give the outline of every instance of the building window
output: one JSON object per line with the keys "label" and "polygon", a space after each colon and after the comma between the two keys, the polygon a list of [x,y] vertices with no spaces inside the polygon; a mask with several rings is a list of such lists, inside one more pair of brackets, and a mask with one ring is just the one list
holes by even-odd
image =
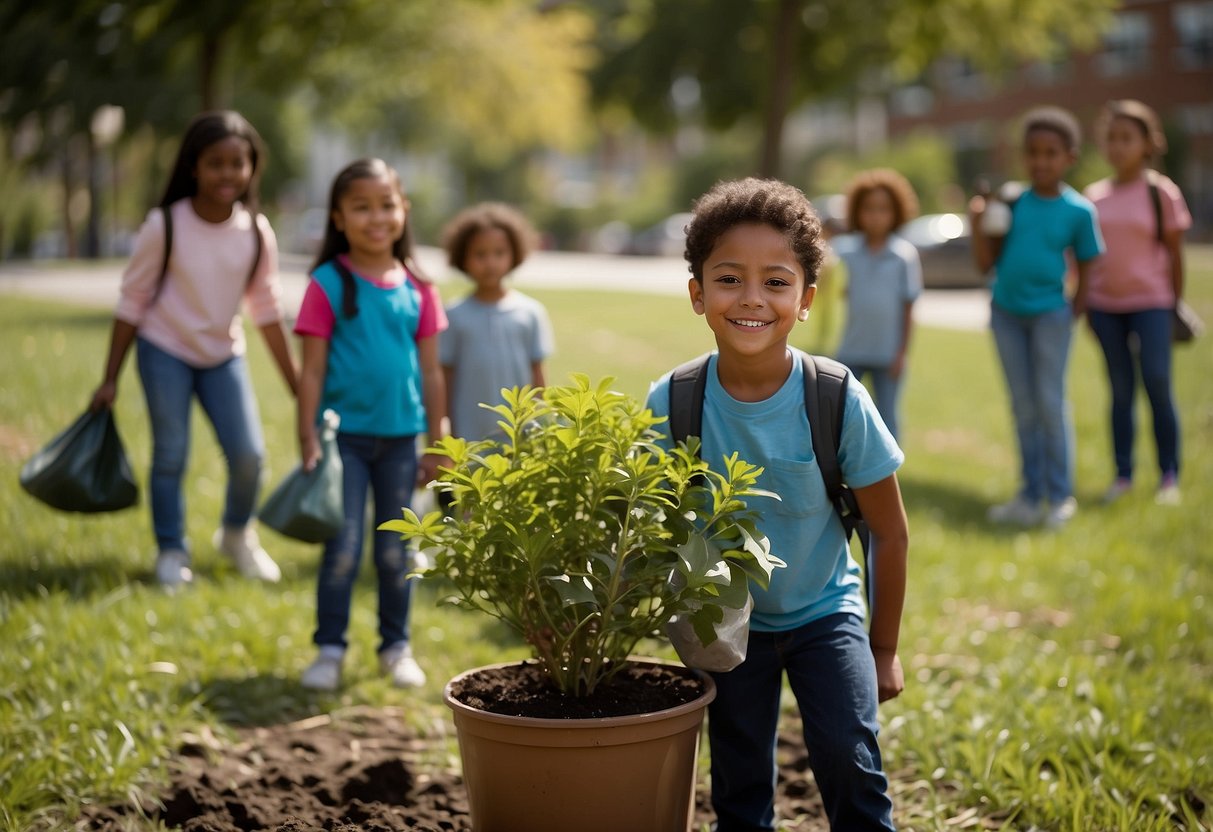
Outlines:
{"label": "building window", "polygon": [[934,105],[934,95],[930,88],[920,83],[896,88],[889,95],[889,109],[894,116],[907,117],[919,117],[924,116],[930,112]]}
{"label": "building window", "polygon": [[1176,64],[1182,69],[1193,70],[1213,67],[1213,2],[1191,2],[1177,4],[1173,10],[1173,20],[1179,44],[1176,50]]}
{"label": "building window", "polygon": [[1122,76],[1142,71],[1148,68],[1150,64],[1151,23],[1148,16],[1141,12],[1124,12],[1117,15],[1111,28],[1104,36],[1102,51],[1096,56],[1095,63],[1097,71],[1102,75],[1108,77]]}

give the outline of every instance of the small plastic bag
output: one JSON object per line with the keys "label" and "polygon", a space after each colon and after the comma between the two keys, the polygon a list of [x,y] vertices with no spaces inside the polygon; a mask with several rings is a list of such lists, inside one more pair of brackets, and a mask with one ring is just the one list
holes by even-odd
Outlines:
{"label": "small plastic bag", "polygon": [[111,410],[103,409],[96,411],[87,411],[33,456],[21,469],[19,482],[26,491],[49,506],[63,511],[90,513],[118,511],[138,503],[138,489]]}
{"label": "small plastic bag", "polygon": [[1201,336],[1206,328],[1204,322],[1190,306],[1181,300],[1176,305],[1173,312],[1173,319],[1172,340],[1176,343],[1188,343],[1195,340]]}
{"label": "small plastic bag", "polygon": [[752,597],[747,594],[746,604],[740,610],[722,606],[723,619],[714,626],[717,637],[710,645],[704,645],[696,633],[689,615],[673,616],[666,626],[666,634],[682,662],[688,667],[713,672],[726,672],[740,665],[746,659],[750,617],[753,606]]}
{"label": "small plastic bag", "polygon": [[309,543],[321,543],[337,535],[344,524],[343,489],[343,468],[336,442],[336,435],[340,419],[334,411],[326,410],[322,416],[321,442],[322,458],[310,473],[299,466],[286,476],[265,501],[259,513],[260,523],[287,537]]}

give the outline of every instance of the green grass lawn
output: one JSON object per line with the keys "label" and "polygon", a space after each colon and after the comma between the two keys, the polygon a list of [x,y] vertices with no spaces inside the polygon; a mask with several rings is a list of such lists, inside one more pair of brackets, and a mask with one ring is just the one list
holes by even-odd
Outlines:
{"label": "green grass lawn", "polygon": [[[1112,475],[1106,414],[1107,394],[1099,352],[1086,329],[1076,338],[1070,388],[1078,435],[1078,517],[1061,533],[1005,531],[984,522],[985,507],[1012,494],[1016,464],[1008,405],[989,334],[920,329],[916,336],[905,404],[903,487],[911,525],[911,568],[901,653],[908,680],[904,696],[882,707],[883,743],[902,829],[979,828],[1093,830],[1208,829],[1213,823],[1213,505],[1213,385],[1213,336],[1176,351],[1176,380],[1184,432],[1184,506],[1155,507],[1152,442],[1140,438],[1141,476],[1131,495],[1110,509],[1096,503]],[[182,733],[284,721],[358,705],[403,705],[417,730],[441,739],[451,730],[440,692],[447,678],[463,668],[525,654],[515,640],[492,624],[434,604],[437,590],[423,585],[414,597],[413,640],[431,681],[421,692],[397,693],[375,675],[373,570],[367,567],[357,590],[345,689],[334,696],[304,693],[295,681],[310,657],[318,549],[263,534],[284,572],[283,584],[267,588],[241,580],[209,546],[224,487],[223,465],[208,425],[196,416],[187,494],[198,579],[190,591],[168,597],[155,586],[147,506],[114,515],[86,517],[53,513],[22,493],[16,481],[23,459],[79,414],[100,374],[110,326],[106,311],[5,297],[0,309],[0,490],[5,531],[0,541],[0,828],[69,825],[81,802],[110,801],[156,785]],[[683,301],[659,296],[537,291],[555,322],[559,351],[548,367],[554,381],[575,370],[616,377],[619,389],[640,396],[661,372],[711,346],[708,330]],[[271,485],[296,464],[293,409],[260,344],[250,349],[269,449]],[[149,445],[141,389],[127,366],[116,413],[133,462],[145,482]],[[1213,252],[1203,248],[1191,257],[1192,303],[1213,322]],[[452,764],[453,744],[438,742],[434,765]]]}

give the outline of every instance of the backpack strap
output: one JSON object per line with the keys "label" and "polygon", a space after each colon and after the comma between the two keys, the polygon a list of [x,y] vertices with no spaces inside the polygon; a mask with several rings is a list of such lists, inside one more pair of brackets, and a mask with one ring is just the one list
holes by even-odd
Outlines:
{"label": "backpack strap", "polygon": [[1161,244],[1165,243],[1165,237],[1161,198],[1156,173],[1151,169],[1147,169],[1146,174],[1147,186],[1153,209],[1157,242]]}
{"label": "backpack strap", "polygon": [[[163,287],[167,274],[170,261],[173,237],[173,227],[172,214],[169,206],[161,206],[160,209],[163,217],[165,232],[164,252],[160,271],[155,291],[153,295],[153,303],[159,295]],[[262,258],[264,243],[258,223],[259,215],[253,214],[252,228],[255,241],[255,251],[253,260],[245,282],[245,290],[250,286]]]}
{"label": "backpack strap", "polygon": [[706,392],[707,370],[711,353],[707,353],[681,365],[672,372],[669,383],[669,414],[670,438],[675,444],[685,440],[690,436],[701,436],[702,412]]}
{"label": "backpack strap", "polygon": [[848,543],[854,535],[859,538],[863,554],[865,592],[870,610],[874,602],[874,583],[871,579],[873,564],[871,533],[861,514],[855,494],[843,479],[838,457],[845,411],[846,395],[850,375],[845,365],[822,356],[806,355],[802,358],[804,380],[805,404],[811,431],[813,449],[825,486],[828,499],[840,518]]}

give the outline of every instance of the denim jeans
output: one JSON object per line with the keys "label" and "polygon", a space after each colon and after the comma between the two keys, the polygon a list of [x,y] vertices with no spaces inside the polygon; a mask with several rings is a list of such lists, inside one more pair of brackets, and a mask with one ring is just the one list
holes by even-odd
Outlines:
{"label": "denim jeans", "polygon": [[[1104,353],[1111,390],[1111,418],[1113,446],[1117,477],[1131,479],[1133,472],[1133,450],[1135,437],[1134,406],[1137,366],[1151,408],[1158,463],[1161,474],[1177,474],[1179,469],[1179,424],[1172,396],[1171,375],[1171,350],[1172,309],[1145,310],[1128,313],[1110,313],[1091,310],[1088,315],[1090,325]],[[1136,357],[1130,342],[1134,336],[1137,344]]]}
{"label": "denim jeans", "polygon": [[872,396],[879,414],[895,440],[899,435],[899,402],[904,375],[894,378],[887,367],[885,367],[845,362],[857,380],[863,381],[865,376],[869,377]]}
{"label": "denim jeans", "polygon": [[213,368],[195,368],[139,337],[136,343],[138,369],[147,401],[153,446],[149,489],[154,533],[160,550],[177,549],[189,551],[184,536],[185,503],[182,486],[190,443],[191,405],[195,395],[213,427],[228,466],[228,483],[222,522],[225,527],[244,527],[253,513],[261,477],[264,443],[257,406],[244,356],[237,356]]}
{"label": "denim jeans", "polygon": [[718,694],[709,708],[712,801],[719,832],[773,830],[776,775],[775,751],[782,679],[785,671],[800,711],[809,759],[832,830],[893,830],[890,801],[877,740],[877,684],[873,657],[862,621],[852,614],[834,614],[786,632],[750,632],[746,661],[728,673],[712,673]]}
{"label": "denim jeans", "polygon": [[991,326],[1008,387],[1021,457],[1021,497],[1034,504],[1044,498],[1053,506],[1072,496],[1073,425],[1066,394],[1066,372],[1073,327],[1073,315],[1069,306],[1032,316],[1019,316],[992,305]]}
{"label": "denim jeans", "polygon": [[[338,433],[337,442],[343,466],[344,526],[338,535],[326,542],[318,578],[317,605],[318,624],[313,641],[320,646],[345,646],[353,591],[363,554],[368,485],[374,494],[374,527],[401,516],[401,508],[409,505],[417,474],[416,440],[414,436],[384,437]],[[408,640],[408,617],[411,583],[407,578],[409,567],[408,551],[398,533],[374,530],[373,535],[373,556],[378,578],[378,599],[380,651]]]}

